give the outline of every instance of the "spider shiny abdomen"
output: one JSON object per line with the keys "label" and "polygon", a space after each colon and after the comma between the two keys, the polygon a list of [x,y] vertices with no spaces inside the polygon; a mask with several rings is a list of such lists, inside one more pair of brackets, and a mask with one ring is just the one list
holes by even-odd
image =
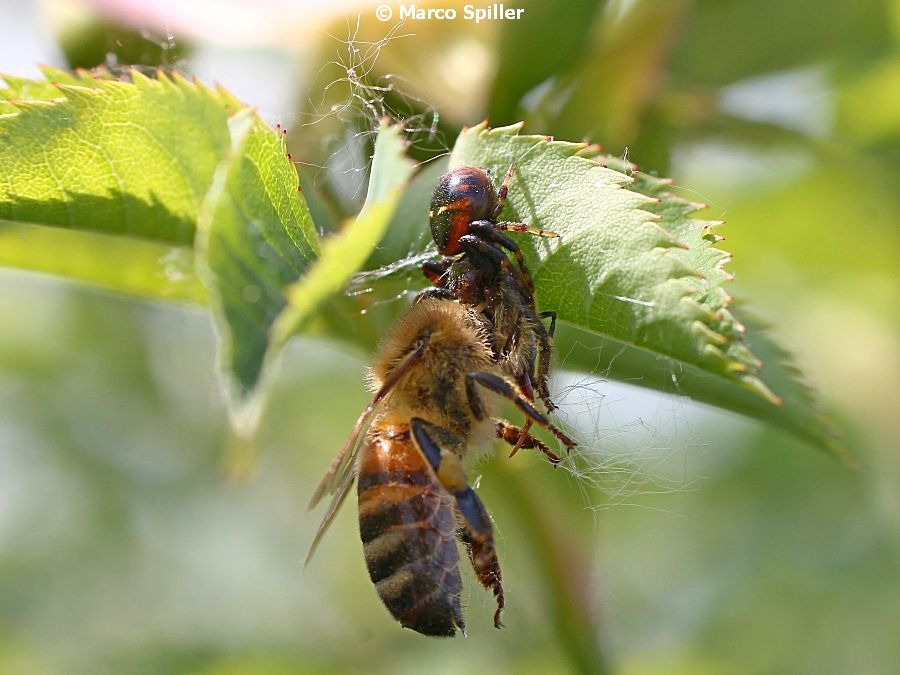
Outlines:
{"label": "spider shiny abdomen", "polygon": [[429,219],[433,238],[440,252],[445,255],[456,255],[461,251],[459,239],[468,233],[470,224],[476,221],[491,219],[497,202],[497,195],[491,180],[485,172],[480,169],[472,167],[464,167],[455,169],[441,177],[432,199]]}

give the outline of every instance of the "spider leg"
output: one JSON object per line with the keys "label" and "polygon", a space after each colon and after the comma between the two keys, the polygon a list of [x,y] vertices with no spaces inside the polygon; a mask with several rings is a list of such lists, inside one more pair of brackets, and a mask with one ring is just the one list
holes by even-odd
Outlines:
{"label": "spider leg", "polygon": [[495,222],[483,220],[472,222],[469,226],[469,234],[492,244],[500,253],[499,246],[513,253],[522,275],[522,280],[525,285],[525,289],[529,297],[533,297],[534,289],[525,259],[518,244],[507,235],[495,227]]}
{"label": "spider leg", "polygon": [[543,319],[548,318],[550,319],[550,325],[548,329],[548,335],[552,338],[555,332],[557,316],[557,313],[554,311],[544,311],[540,312],[538,316]]}
{"label": "spider leg", "polygon": [[[523,393],[530,401],[534,402],[534,391],[532,385],[531,364],[519,374],[518,383]],[[526,418],[522,431],[509,456],[510,458],[514,456],[526,441],[526,437],[533,424],[533,420]]]}
{"label": "spider leg", "polygon": [[450,267],[451,263],[450,259],[444,258],[440,260],[428,260],[423,263],[422,268],[424,276],[437,286],[445,286],[447,282],[447,273]]}
{"label": "spider leg", "polygon": [[538,236],[548,238],[558,238],[560,235],[554,231],[546,230],[528,225],[524,223],[505,221],[496,221],[493,226],[498,230],[530,234],[534,236]]}
{"label": "spider leg", "polygon": [[558,408],[551,400],[548,387],[549,373],[552,350],[552,339],[555,332],[557,315],[555,311],[546,311],[538,314],[539,319],[550,318],[550,325],[548,329],[537,331],[540,344],[536,381],[536,388],[538,394],[549,412]]}
{"label": "spider leg", "polygon": [[495,207],[491,216],[495,220],[503,210],[507,197],[510,184],[515,172],[515,165],[511,163],[497,192],[497,198]]}
{"label": "spider leg", "polygon": [[454,300],[455,298],[452,292],[447,288],[438,286],[434,287],[428,288],[418,293],[414,298],[413,303],[416,304],[424,300],[431,298],[449,300]]}
{"label": "spider leg", "polygon": [[554,453],[542,442],[530,434],[526,428],[516,426],[502,419],[496,419],[497,429],[497,436],[510,445],[514,446],[510,456],[511,457],[517,452],[519,448],[534,449],[540,450],[554,465],[561,463],[561,458]]}

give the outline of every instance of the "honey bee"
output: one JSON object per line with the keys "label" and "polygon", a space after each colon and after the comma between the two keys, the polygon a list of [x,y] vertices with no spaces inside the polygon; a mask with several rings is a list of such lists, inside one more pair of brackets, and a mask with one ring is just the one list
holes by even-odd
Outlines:
{"label": "honey bee", "polygon": [[[505,373],[515,379],[527,398],[534,401],[536,392],[549,413],[557,407],[551,399],[548,386],[552,341],[557,314],[552,311],[538,312],[535,303],[533,282],[519,246],[503,231],[524,232],[537,236],[558,237],[556,233],[519,223],[497,220],[503,209],[514,170],[511,165],[497,191],[486,172],[474,167],[457,168],[440,178],[433,196],[429,216],[433,239],[444,259],[424,262],[423,272],[436,286],[422,295],[453,298],[476,308],[481,312],[488,328],[494,358]],[[514,255],[517,264],[512,263],[506,251]],[[525,426],[526,432],[531,426],[530,419]],[[549,318],[549,327],[543,323]]]}
{"label": "honey bee", "polygon": [[414,304],[383,343],[369,374],[374,395],[310,500],[311,509],[328,493],[333,497],[309,551],[308,561],[357,478],[360,531],[368,573],[383,603],[401,625],[426,635],[451,636],[465,628],[460,605],[461,585],[456,537],[464,544],[479,583],[496,597],[495,627],[502,627],[500,618],[505,602],[491,519],[482,502],[467,480],[462,461],[486,446],[494,436],[523,447],[536,449],[559,461],[547,446],[522,428],[492,416],[493,398],[508,399],[532,422],[549,430],[569,449],[576,444],[537,410],[515,382],[504,376],[494,358],[482,314],[453,300],[425,297]]}

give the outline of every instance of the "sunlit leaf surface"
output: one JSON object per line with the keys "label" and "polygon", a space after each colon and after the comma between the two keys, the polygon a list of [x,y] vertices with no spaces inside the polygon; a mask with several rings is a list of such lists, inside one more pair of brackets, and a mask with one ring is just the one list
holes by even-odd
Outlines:
{"label": "sunlit leaf surface", "polygon": [[[782,427],[831,450],[837,448],[805,387],[783,372],[781,358],[769,368],[780,391],[774,391],[766,382],[766,371],[745,337],[746,329],[732,312],[722,283],[731,278],[722,268],[730,255],[717,248],[711,228],[720,223],[698,220],[694,214],[703,207],[671,194],[668,182],[635,172],[625,162],[600,155],[594,147],[517,134],[518,126],[491,130],[482,125],[462,132],[451,156],[451,166],[480,166],[502,177],[511,165],[516,169],[503,217],[559,233],[560,239],[522,241],[533,253],[532,269],[541,309],[552,309],[569,325],[589,332],[580,339],[590,345],[592,334],[633,353],[635,368],[616,373],[624,379],[688,396]],[[663,363],[663,378],[645,377]],[[760,334],[753,341],[766,340]]]}

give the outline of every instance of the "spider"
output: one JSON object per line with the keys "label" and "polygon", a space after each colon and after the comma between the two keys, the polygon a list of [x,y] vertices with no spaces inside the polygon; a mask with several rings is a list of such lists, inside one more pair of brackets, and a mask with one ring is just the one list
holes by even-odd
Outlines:
{"label": "spider", "polygon": [[[557,407],[550,398],[548,383],[552,337],[555,330],[556,313],[552,311],[537,312],[534,299],[534,285],[520,248],[505,232],[523,232],[542,237],[557,237],[557,233],[532,227],[524,223],[499,220],[515,169],[511,166],[497,190],[484,170],[473,167],[458,168],[441,177],[433,196],[429,216],[432,236],[443,258],[425,262],[422,271],[435,286],[419,295],[452,298],[478,308],[487,322],[495,358],[507,373],[515,378],[525,394],[534,400],[535,390],[549,412]],[[513,254],[515,263],[507,256],[507,251]],[[549,327],[543,322],[549,318]]]}

